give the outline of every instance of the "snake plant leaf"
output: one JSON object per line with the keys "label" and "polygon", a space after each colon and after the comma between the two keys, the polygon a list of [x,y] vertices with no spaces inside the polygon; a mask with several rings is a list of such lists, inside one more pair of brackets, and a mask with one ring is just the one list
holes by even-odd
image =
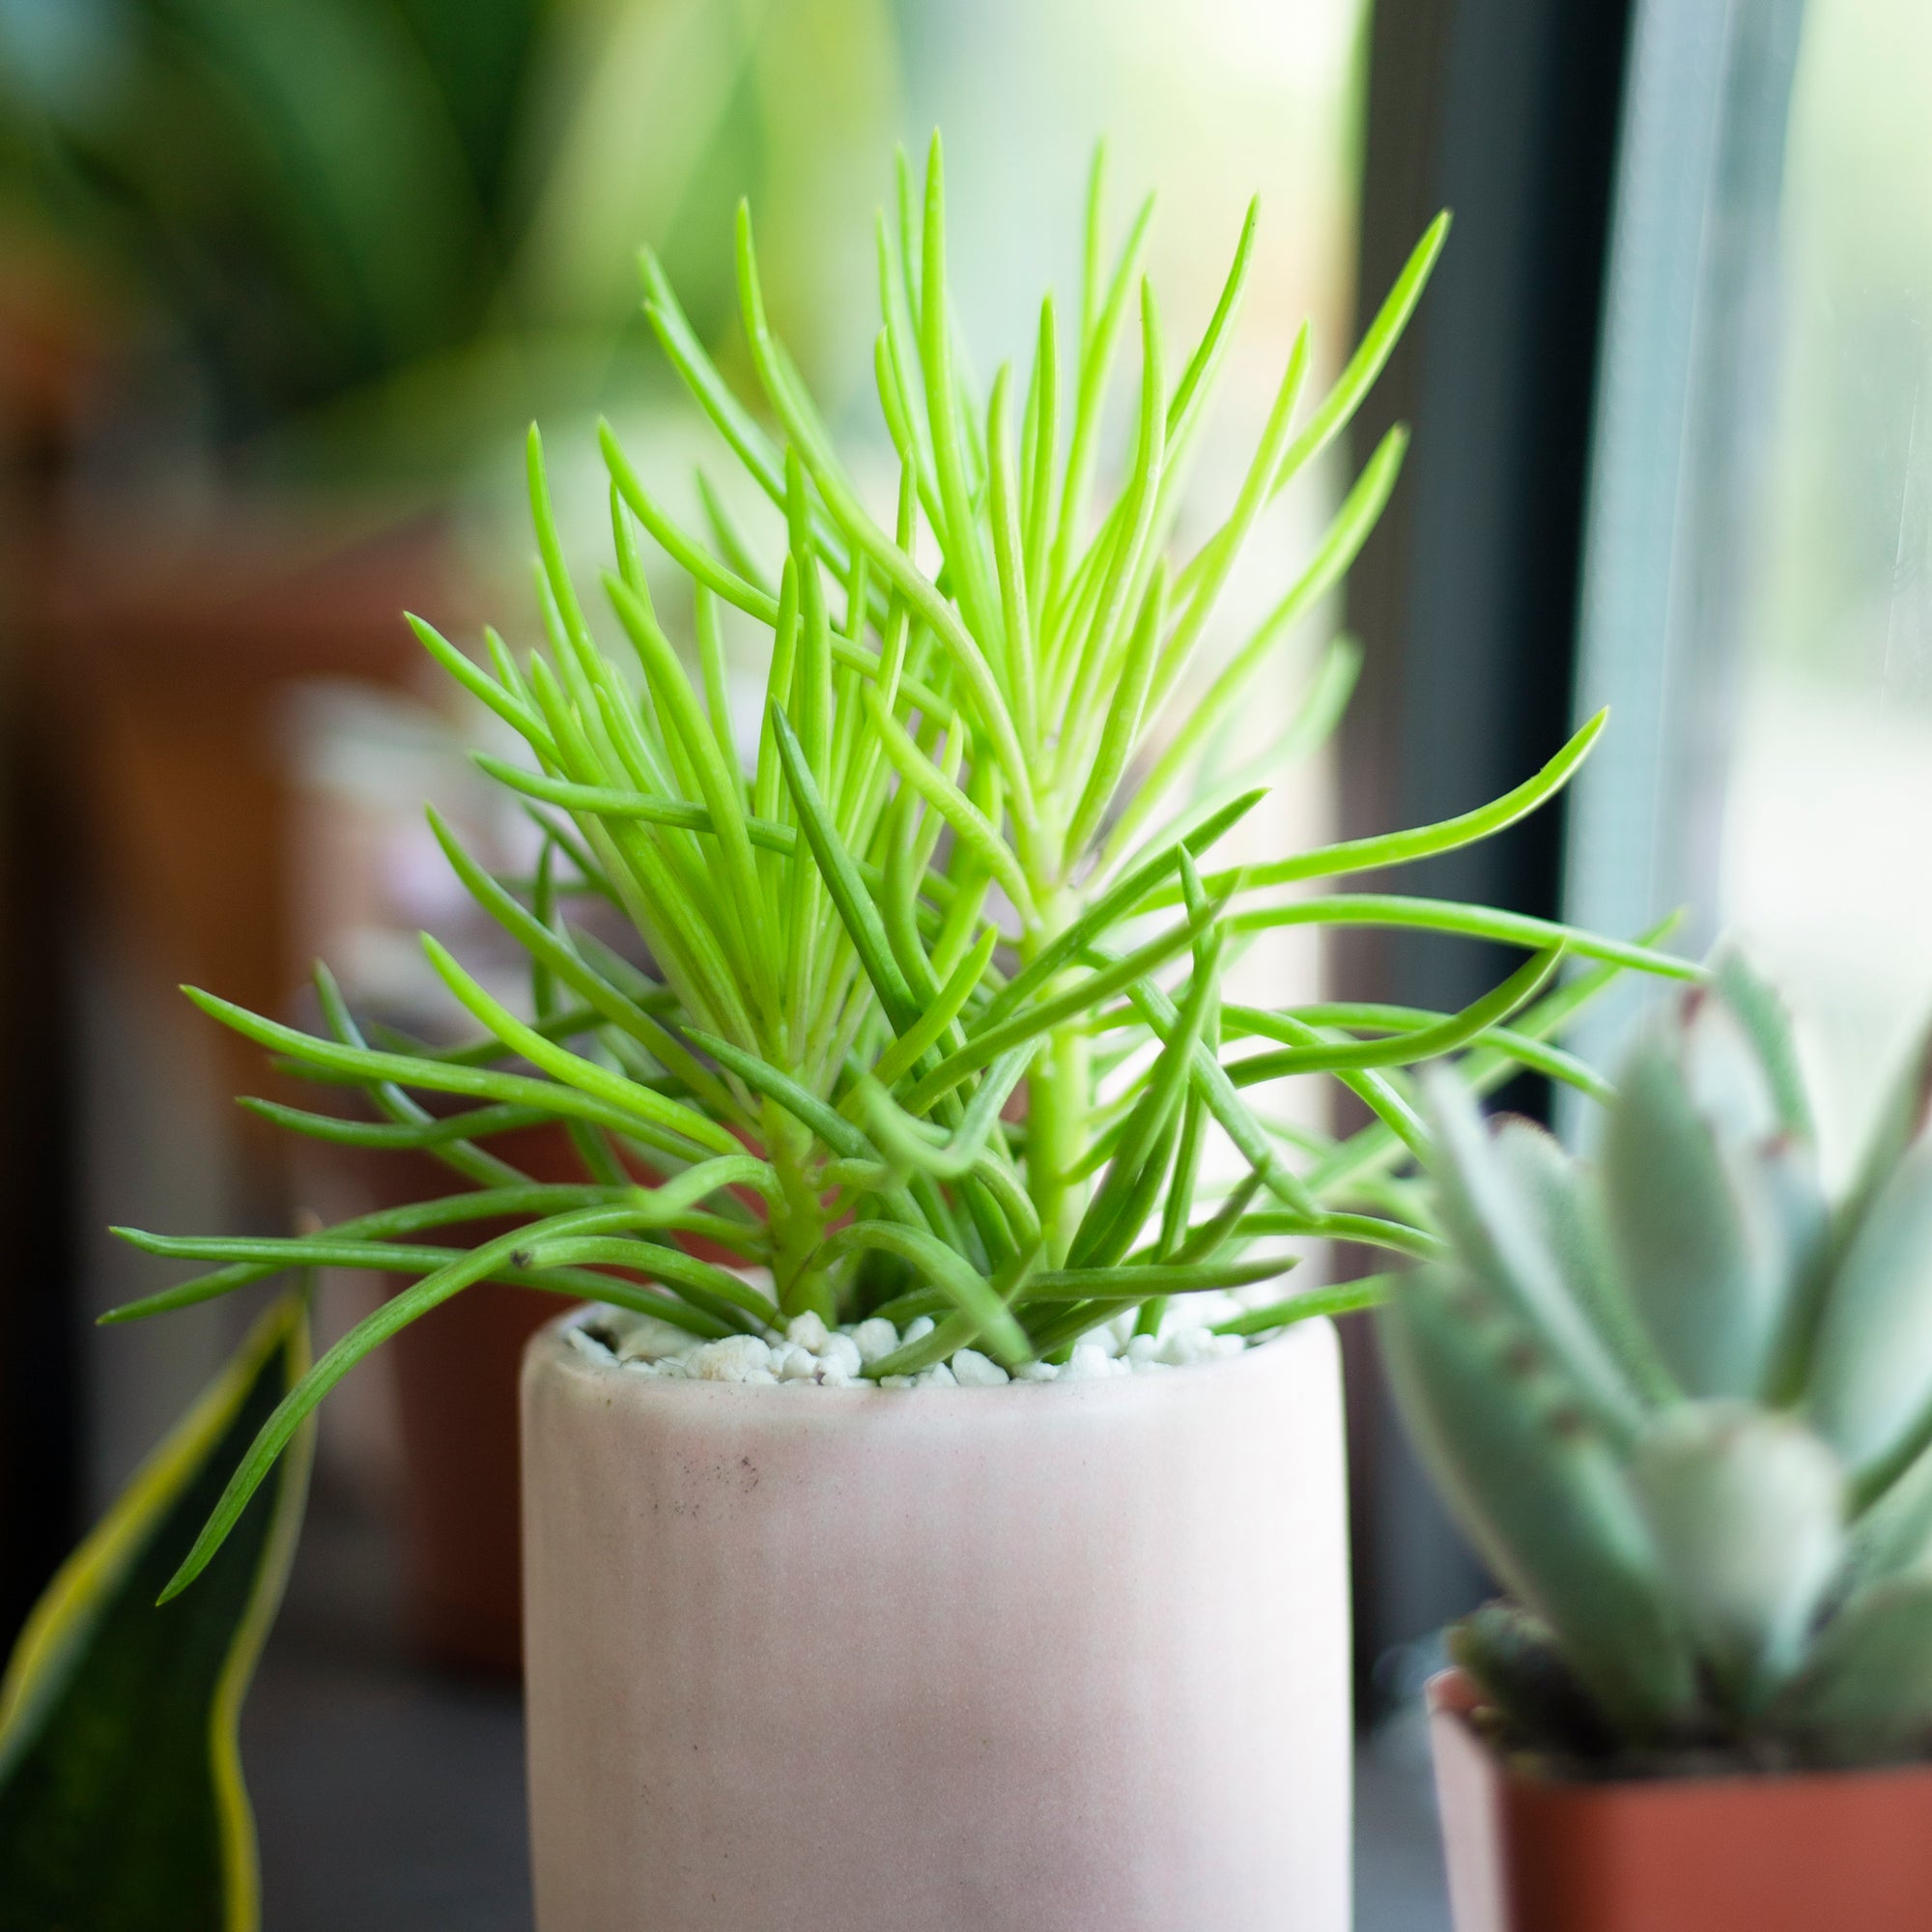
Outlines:
{"label": "snake plant leaf", "polygon": [[1854,1233],[1829,1289],[1811,1356],[1804,1406],[1817,1428],[1839,1448],[1861,1484],[1888,1473],[1923,1444],[1926,1419],[1932,1412],[1932,1141],[1919,1140],[1903,1158]]}
{"label": "snake plant leaf", "polygon": [[1696,1685],[1683,1634],[1670,1613],[1652,1541],[1616,1452],[1525,1329],[1492,1300],[1467,1293],[1465,1278],[1432,1264],[1414,1272],[1377,1313],[1378,1339],[1413,1439],[1459,1521],[1505,1585],[1552,1628],[1574,1668],[1618,1732],[1642,1739],[1667,1735],[1693,1708]]}
{"label": "snake plant leaf", "polygon": [[[1691,1396],[1756,1396],[1773,1380],[1779,1349],[1804,1283],[1824,1250],[1828,1217],[1809,1148],[1778,1132],[1769,1083],[1735,1021],[1719,1022],[1717,1003],[1704,1001],[1679,1050],[1666,1034],[1642,1040],[1626,1063],[1605,1138],[1602,1161],[1607,1220],[1624,1286],[1664,1365]],[[1736,1052],[1725,1050],[1724,1028],[1739,1036]]]}
{"label": "snake plant leaf", "polygon": [[0,1925],[13,1932],[86,1927],[89,1932],[251,1932],[260,1922],[255,1831],[242,1776],[237,1723],[253,1667],[281,1598],[306,1494],[309,1436],[306,1431],[212,1562],[200,1590],[158,1608],[155,1601],[256,1431],[308,1365],[305,1299],[293,1293],[274,1304],[53,1580],[23,1631],[0,1690]]}
{"label": "snake plant leaf", "polygon": [[1770,1714],[1780,1731],[1804,1742],[1811,1755],[1826,1762],[1863,1766],[1920,1754],[1932,1740],[1932,1577],[1909,1576],[1883,1583],[1856,1598],[1824,1628],[1804,1669],[1781,1695]]}
{"label": "snake plant leaf", "polygon": [[1840,1559],[1846,1485],[1842,1464],[1821,1437],[1793,1417],[1739,1402],[1677,1404],[1653,1422],[1632,1457],[1631,1475],[1673,1599],[1702,1657],[1719,1674],[1736,1709],[1757,1708],[1802,1660],[1814,1614]]}
{"label": "snake plant leaf", "polygon": [[1498,1151],[1470,1095],[1447,1069],[1435,1069],[1424,1079],[1434,1131],[1441,1218],[1475,1279],[1502,1304],[1561,1368],[1597,1419],[1626,1439],[1640,1424],[1642,1410],[1637,1392],[1609,1347],[1574,1298],[1555,1254],[1546,1240],[1547,1214],[1540,1217]]}

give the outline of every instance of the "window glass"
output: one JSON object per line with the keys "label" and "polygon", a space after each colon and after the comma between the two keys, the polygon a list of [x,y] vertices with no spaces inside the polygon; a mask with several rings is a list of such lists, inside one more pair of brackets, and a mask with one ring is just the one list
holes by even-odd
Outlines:
{"label": "window glass", "polygon": [[1782,213],[1778,362],[1754,517],[1718,896],[1723,923],[1743,932],[1807,1019],[1825,1097],[1828,1154],[1842,1168],[1853,1128],[1932,996],[1932,893],[1925,888],[1932,833],[1932,9],[1922,0],[1809,0],[1793,93]]}

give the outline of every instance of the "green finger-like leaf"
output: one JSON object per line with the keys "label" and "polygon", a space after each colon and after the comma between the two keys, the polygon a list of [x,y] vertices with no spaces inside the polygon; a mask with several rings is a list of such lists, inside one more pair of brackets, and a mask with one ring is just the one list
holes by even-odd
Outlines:
{"label": "green finger-like leaf", "polygon": [[1031,1006],[995,1024],[976,1028],[963,1047],[944,1060],[913,1089],[904,1102],[909,1112],[922,1113],[969,1075],[1016,1046],[1021,1046],[1075,1017],[1108,996],[1139,980],[1183,950],[1213,922],[1218,908],[1210,908],[1169,929],[1127,955],[1090,974],[1063,993]]}
{"label": "green finger-like leaf", "polygon": [[875,901],[859,874],[830,816],[796,734],[782,708],[774,703],[770,721],[785,779],[799,816],[800,824],[834,905],[864,969],[896,1032],[906,1033],[920,1016],[913,995],[894,955]]}
{"label": "green finger-like leaf", "polygon": [[1415,246],[1367,331],[1326,397],[1284,455],[1274,483],[1277,491],[1343,430],[1378,376],[1417,306],[1447,238],[1451,217],[1446,210],[1435,217]]}
{"label": "green finger-like leaf", "polygon": [[1213,1333],[1249,1336],[1269,1334],[1308,1319],[1340,1316],[1380,1306],[1403,1279],[1399,1274],[1378,1274],[1298,1294],[1213,1324]]}
{"label": "green finger-like leaf", "polygon": [[[1277,862],[1263,862],[1244,868],[1238,884],[1241,891],[1407,864],[1481,841],[1513,825],[1556,795],[1583,763],[1608,721],[1607,708],[1592,717],[1535,776],[1485,806],[1456,817],[1406,832],[1350,840]],[[1231,875],[1217,875],[1209,883],[1214,890],[1233,883]]]}
{"label": "green finger-like leaf", "polygon": [[[1448,1053],[1474,1039],[1526,1004],[1548,983],[1563,957],[1560,944],[1539,953],[1489,993],[1439,1024],[1381,1041],[1291,1045],[1281,1052],[1256,1056],[1228,1068],[1236,1087],[1296,1073],[1350,1070],[1412,1064]],[[1307,1037],[1305,1024],[1292,1017],[1244,1009],[1249,1031],[1272,1037]]]}
{"label": "green finger-like leaf", "polygon": [[1040,948],[1022,971],[994,995],[979,1023],[987,1027],[1004,1019],[1107,934],[1147,896],[1150,888],[1167,872],[1176,868],[1181,848],[1199,858],[1267,795],[1264,789],[1252,789],[1224,805],[1196,826],[1156,839],[1083,915]]}
{"label": "green finger-like leaf", "polygon": [[[525,770],[486,753],[475,753],[471,760],[490,777],[513,790],[570,810],[605,817],[631,818],[683,830],[713,833],[717,823],[707,807],[686,800],[661,797],[630,789],[582,784]],[[751,844],[787,856],[796,850],[797,835],[793,828],[765,819],[747,817],[744,822]]]}
{"label": "green finger-like leaf", "polygon": [[1314,896],[1278,907],[1240,910],[1228,916],[1231,932],[1258,931],[1309,923],[1434,930],[1538,950],[1560,945],[1571,954],[1693,984],[1705,979],[1705,969],[1695,963],[1654,950],[1651,946],[1609,939],[1579,928],[1527,915],[1450,901],[1402,895],[1362,894]]}
{"label": "green finger-like leaf", "polygon": [[1001,937],[996,928],[987,927],[912,1026],[887,1048],[872,1070],[873,1079],[888,1089],[919,1064],[920,1059],[945,1036],[980,984]]}
{"label": "green finger-like leaf", "polygon": [[1130,1303],[1149,1296],[1229,1291],[1276,1278],[1296,1265],[1296,1257],[1278,1256],[1230,1262],[1164,1263],[1042,1270],[1032,1279],[1025,1293],[1028,1301],[1115,1300]]}
{"label": "green finger-like leaf", "polygon": [[930,804],[1006,891],[1027,923],[1037,923],[1030,883],[1018,861],[998,831],[963,792],[939,770],[868,688],[863,696],[884,750],[900,776]]}
{"label": "green finger-like leaf", "polygon": [[[973,1338],[983,1335],[1001,1359],[1016,1364],[1032,1357],[1027,1337],[993,1283],[977,1273],[954,1250],[923,1231],[886,1222],[857,1222],[834,1236],[827,1248],[828,1257],[868,1248],[880,1249],[907,1263],[950,1298],[973,1326]],[[876,1365],[878,1374],[902,1372],[889,1366],[891,1359]]]}
{"label": "green finger-like leaf", "polygon": [[[250,1281],[299,1268],[333,1267],[426,1276],[464,1260],[467,1250],[415,1242],[346,1239],[334,1235],[301,1237],[166,1237],[125,1229],[111,1231],[144,1251],[162,1257],[203,1260],[234,1259],[238,1264],[139,1302],[123,1305],[100,1320],[127,1321],[212,1298],[211,1287],[223,1277],[245,1273]],[[735,1331],[699,1309],[550,1257],[541,1265],[525,1265],[513,1258],[493,1269],[486,1279],[581,1299],[597,1299],[651,1315],[704,1338],[718,1337]],[[624,1259],[627,1265],[659,1274],[658,1260],[668,1249],[633,1241]],[[685,1228],[718,1237],[716,1217],[669,1213],[652,1226]],[[742,1292],[724,1297],[764,1321],[771,1318],[769,1303],[747,1302]]]}
{"label": "green finger-like leaf", "polygon": [[[320,1357],[279,1402],[258,1431],[190,1548],[160,1594],[159,1604],[170,1604],[207,1570],[246,1510],[250,1500],[325,1396],[355,1364],[400,1329],[476,1281],[484,1279],[540,1232],[517,1230],[484,1243],[458,1262],[426,1277],[384,1302]],[[541,1224],[552,1234],[611,1230],[638,1224],[638,1206],[583,1208]],[[647,1205],[641,1210],[647,1221],[651,1210]]]}
{"label": "green finger-like leaf", "polygon": [[649,1139],[655,1134],[671,1136],[673,1150],[680,1143],[721,1153],[738,1152],[740,1145],[728,1131],[700,1114],[549,1041],[496,1002],[431,935],[423,935],[423,951],[439,976],[474,1017],[500,1039],[560,1082],[607,1102],[642,1124],[628,1129]]}
{"label": "green finger-like leaf", "polygon": [[687,1028],[687,1037],[753,1091],[773,1100],[808,1127],[838,1154],[863,1159],[873,1152],[862,1132],[792,1077],[751,1053],[712,1035]]}
{"label": "green finger-like leaf", "polygon": [[688,1088],[728,1116],[732,1105],[727,1092],[684,1050],[672,1034],[636,1001],[592,969],[578,951],[522,906],[468,852],[433,807],[426,815],[443,853],[473,898],[536,959],[608,1021],[631,1035]]}
{"label": "green finger-like leaf", "polygon": [[600,418],[598,425],[599,443],[613,483],[625,502],[653,536],[695,581],[767,625],[776,625],[777,598],[724,565],[677,525],[649,495],[621,448],[609,422]]}
{"label": "green finger-like leaf", "polygon": [[185,986],[183,990],[204,1012],[257,1043],[287,1054],[306,1067],[357,1084],[372,1080],[541,1108],[550,1115],[579,1119],[633,1135],[640,1130],[639,1115],[556,1082],[366,1049],[343,1046],[265,1018],[200,989]]}

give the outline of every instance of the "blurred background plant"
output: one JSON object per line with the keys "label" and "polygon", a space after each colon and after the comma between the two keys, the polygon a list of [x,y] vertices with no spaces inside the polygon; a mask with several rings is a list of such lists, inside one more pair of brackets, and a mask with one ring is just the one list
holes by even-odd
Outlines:
{"label": "blurred background plant", "polygon": [[220,465],[277,478],[444,482],[491,434],[585,395],[602,400],[641,370],[624,352],[638,336],[627,264],[646,234],[688,279],[696,326],[715,330],[730,289],[687,239],[748,189],[807,240],[772,265],[774,306],[797,318],[803,355],[813,355],[812,291],[824,243],[895,102],[895,35],[886,0],[811,0],[790,7],[675,4],[674,0],[329,0],[266,8],[229,0],[14,0],[0,14],[5,216],[14,246],[60,256],[110,312],[128,356],[125,388],[170,444],[198,444]]}

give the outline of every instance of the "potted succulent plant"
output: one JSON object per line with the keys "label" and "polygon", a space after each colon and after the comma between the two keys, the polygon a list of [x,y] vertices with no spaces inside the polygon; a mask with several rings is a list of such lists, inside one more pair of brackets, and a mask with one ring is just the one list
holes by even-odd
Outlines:
{"label": "potted succulent plant", "polygon": [[1932,1888],[1932,1045],[1918,1050],[1879,1122],[1861,1175],[1835,1206],[1821,1187],[1811,1115],[1778,999],[1733,953],[1632,1053],[1592,1172],[1520,1121],[1487,1131],[1453,1076],[1433,1083],[1439,1221],[1453,1253],[1407,1278],[1378,1317],[1399,1398],[1415,1439],[1462,1521],[1511,1594],[1452,1633],[1457,1670],[1431,1687],[1435,1755],[1458,1932],[1661,1932],[1736,1924],[1771,1932],[1856,1923],[1864,1932],[1924,1924]]}
{"label": "potted succulent plant", "polygon": [[[476,1281],[508,1280],[593,1303],[537,1336],[524,1370],[526,1651],[537,1912],[546,1932],[615,1927],[1343,1927],[1349,1919],[1346,1562],[1337,1366],[1324,1314],[1374,1299],[1374,1279],[1254,1306],[1221,1300],[1292,1266],[1298,1245],[1339,1236],[1414,1257],[1440,1247],[1402,1172],[1425,1144],[1405,1066],[1454,1052],[1478,1087],[1525,1065],[1600,1089],[1548,1037],[1623,967],[1691,977],[1683,961],[1533,920],[1429,899],[1293,889],[1449,849],[1506,826],[1563,785],[1602,720],[1515,791],[1452,822],[1236,868],[1212,855],[1263,791],[1213,768],[1217,728],[1359,547],[1397,476],[1400,434],[1375,451],[1311,559],[1257,631],[1228,646],[1210,625],[1228,575],[1270,498],[1343,430],[1418,298],[1443,234],[1432,228],[1328,396],[1307,411],[1304,329],[1233,507],[1189,556],[1171,560],[1183,477],[1252,260],[1252,216],[1204,339],[1175,377],[1139,261],[1147,212],[1110,269],[1095,174],[1077,327],[1065,340],[1049,299],[1024,387],[1003,369],[980,409],[952,329],[937,143],[921,193],[902,168],[897,223],[880,225],[879,399],[900,468],[895,510],[876,521],[766,321],[748,214],[736,242],[746,344],[776,439],[713,368],[648,255],[645,311],[672,363],[784,529],[775,561],[706,496],[708,538],[677,522],[607,432],[614,566],[603,582],[630,662],[601,644],[565,565],[534,431],[529,464],[547,649],[522,659],[490,633],[486,668],[418,622],[425,647],[528,746],[528,762],[480,761],[543,814],[549,837],[532,878],[493,877],[440,826],[451,865],[531,960],[529,1008],[515,1013],[427,938],[428,957],[483,1034],[460,1051],[365,1038],[323,974],[324,1038],[195,993],[202,1008],[310,1078],[363,1088],[385,1117],[384,1144],[434,1152],[469,1184],[457,1194],[291,1239],[129,1238],[216,1268],[126,1312],[154,1313],[302,1264],[364,1266],[417,1278],[319,1359],[257,1440],[171,1589],[189,1584],[305,1414],[372,1348]],[[1223,1003],[1222,968],[1250,934],[1284,923],[1412,924],[1514,943],[1533,956],[1466,1011]],[[1268,1121],[1243,1095],[1296,1074],[1343,1078],[1377,1117],[1342,1141]],[[1093,505],[1108,371],[1137,316],[1141,371],[1130,465],[1107,507]],[[586,1167],[582,1183],[536,1182],[486,1143],[544,1121],[565,1125]],[[725,621],[760,642],[769,669],[745,753],[728,703]],[[668,571],[647,577],[645,537],[691,588],[695,667],[671,643]],[[1311,735],[1348,681],[1339,652],[1290,734]],[[463,1250],[437,1234],[488,1213],[522,1225]],[[598,901],[634,928],[633,955],[590,934]],[[335,1118],[256,1103],[296,1131],[338,1134]],[[433,1115],[411,1090],[470,1103]],[[1551,988],[1565,948],[1584,970]]]}

